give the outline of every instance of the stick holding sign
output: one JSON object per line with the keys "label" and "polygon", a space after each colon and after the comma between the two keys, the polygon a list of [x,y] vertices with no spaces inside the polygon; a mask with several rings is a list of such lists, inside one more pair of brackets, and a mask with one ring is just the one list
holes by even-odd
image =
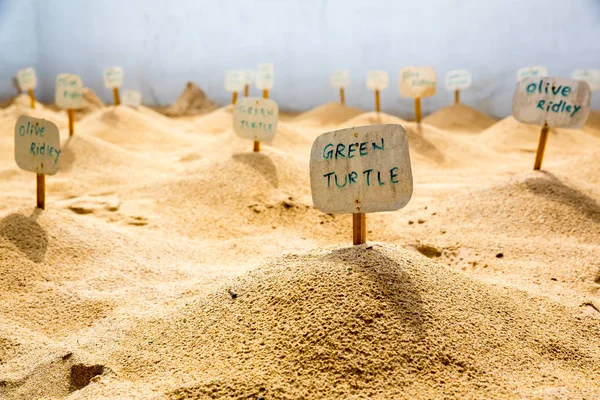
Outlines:
{"label": "stick holding sign", "polygon": [[350,76],[349,71],[345,70],[338,70],[333,73],[330,80],[331,86],[335,88],[339,89],[340,102],[343,106],[345,103],[345,88],[349,86],[350,82]]}
{"label": "stick holding sign", "polygon": [[31,108],[35,110],[36,101],[34,91],[37,85],[37,79],[36,74],[34,68],[30,67],[22,69],[17,72],[17,79],[18,85],[21,90],[28,92],[30,99]]}
{"label": "stick holding sign", "polygon": [[420,123],[422,118],[421,107],[421,98],[433,96],[435,94],[437,86],[437,76],[433,67],[427,66],[413,66],[411,67],[405,67],[401,69],[399,74],[400,88],[401,95],[405,97],[414,98],[416,123]]}
{"label": "stick holding sign", "polygon": [[230,70],[226,72],[225,81],[225,87],[226,91],[232,93],[232,104],[235,105],[238,97],[238,92],[240,92],[244,89],[246,77],[245,75],[245,71],[239,70]]}
{"label": "stick holding sign", "polygon": [[57,173],[60,168],[59,158],[61,153],[60,144],[60,137],[58,129],[52,122],[42,119],[25,116],[21,116],[17,121],[15,128],[15,160],[19,168],[28,171],[36,173],[37,177],[37,207],[41,209],[45,209],[45,175],[53,175]]}
{"label": "stick holding sign", "polygon": [[375,91],[375,110],[379,113],[381,109],[380,104],[380,91],[386,89],[388,86],[389,79],[386,71],[374,70],[369,70],[367,73],[367,87],[370,89]]}
{"label": "stick holding sign", "polygon": [[472,82],[471,74],[468,70],[462,69],[460,70],[456,70],[450,71],[446,74],[445,79],[445,84],[447,91],[454,91],[454,104],[460,104],[460,91],[466,90],[470,87]]}
{"label": "stick holding sign", "polygon": [[69,121],[69,134],[71,137],[74,133],[75,115],[75,109],[81,109],[83,106],[83,99],[82,95],[83,87],[81,79],[79,76],[70,74],[59,74],[56,79],[55,104],[62,109],[67,109]]}
{"label": "stick holding sign", "polygon": [[533,170],[537,170],[541,168],[548,135],[549,127],[557,127],[574,129],[582,127],[587,120],[590,110],[591,93],[589,85],[583,81],[550,77],[528,77],[519,81],[516,87],[513,98],[513,116],[518,121],[529,124],[543,125],[541,132]]}
{"label": "stick holding sign", "polygon": [[246,71],[245,69],[245,78],[244,93],[244,97],[248,97],[249,95],[249,90],[250,86],[254,83],[256,73],[255,70],[251,69],[247,69]]}
{"label": "stick holding sign", "polygon": [[114,104],[116,106],[120,105],[119,88],[123,85],[124,77],[124,73],[123,68],[119,67],[109,67],[104,70],[104,82],[105,88],[113,90]]}
{"label": "stick holding sign", "polygon": [[366,213],[392,211],[405,207],[412,195],[413,187],[407,135],[403,127],[395,124],[385,124],[355,127],[324,133],[315,140],[311,149],[310,166],[310,174],[312,198],[315,207],[325,213],[336,214],[353,214],[353,244],[358,245],[366,242]]}
{"label": "stick holding sign", "polygon": [[278,105],[273,100],[253,97],[246,97],[241,99],[236,103],[233,114],[233,125],[235,133],[242,138],[253,140],[253,152],[260,152],[260,143],[263,141],[268,142],[272,141],[277,130],[278,118]]}

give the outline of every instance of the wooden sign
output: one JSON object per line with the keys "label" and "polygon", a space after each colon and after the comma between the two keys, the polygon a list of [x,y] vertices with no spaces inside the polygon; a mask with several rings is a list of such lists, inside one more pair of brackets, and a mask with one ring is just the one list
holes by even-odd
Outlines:
{"label": "wooden sign", "polygon": [[460,101],[460,91],[466,90],[471,86],[472,80],[471,73],[465,69],[461,69],[457,70],[450,71],[446,74],[445,79],[445,86],[448,91],[453,91],[455,95],[455,104],[458,104]]}
{"label": "wooden sign", "polygon": [[592,92],[600,90],[600,70],[596,69],[577,69],[572,72],[572,79],[582,80],[588,83]]}
{"label": "wooden sign", "polygon": [[433,96],[435,94],[437,86],[437,77],[434,68],[429,66],[417,66],[415,67],[405,67],[401,69],[399,74],[400,88],[400,92],[402,96],[413,98],[420,98]]}
{"label": "wooden sign", "polygon": [[232,104],[236,104],[238,92],[241,92],[244,88],[246,80],[246,75],[245,71],[241,70],[230,70],[226,72],[225,81],[225,90],[232,93]]}
{"label": "wooden sign", "polygon": [[33,172],[37,174],[37,206],[43,210],[45,207],[45,175],[54,175],[60,170],[60,156],[61,152],[60,143],[60,137],[58,129],[52,122],[42,119],[25,116],[18,117],[15,127],[15,160],[19,168],[28,171]]}
{"label": "wooden sign", "polygon": [[233,125],[235,133],[242,138],[249,139],[254,141],[254,152],[260,151],[260,142],[268,142],[272,141],[277,130],[278,118],[278,106],[275,101],[268,99],[253,97],[244,97],[236,103],[233,114]]}
{"label": "wooden sign", "polygon": [[141,104],[141,96],[140,92],[132,90],[124,90],[123,93],[123,99],[122,104],[128,106],[135,108],[138,108]]}
{"label": "wooden sign", "polygon": [[81,78],[77,75],[67,74],[59,74],[56,79],[55,104],[62,109],[81,109],[83,106],[83,99],[82,95],[83,87]]}
{"label": "wooden sign", "polygon": [[525,78],[532,77],[544,77],[548,75],[547,67],[543,66],[532,66],[530,67],[524,67],[518,70],[517,73],[517,80],[519,81]]}
{"label": "wooden sign", "polygon": [[591,92],[588,84],[584,81],[573,80],[565,78],[545,77],[528,77],[518,82],[513,97],[513,115],[516,120],[524,123],[535,124],[543,126],[540,137],[533,170],[539,170],[542,164],[548,133],[549,127],[573,128],[580,128],[585,124],[590,110]]}
{"label": "wooden sign", "polygon": [[340,96],[340,102],[343,106],[345,103],[345,93],[344,89],[350,85],[350,75],[349,71],[345,70],[338,70],[333,73],[330,79],[331,86],[338,89]]}
{"label": "wooden sign", "polygon": [[244,97],[248,97],[249,95],[249,88],[254,82],[256,73],[255,70],[251,69],[247,69],[246,71],[245,69],[245,80],[244,93]]}
{"label": "wooden sign", "polygon": [[110,89],[115,88],[119,88],[123,85],[124,77],[124,73],[123,68],[119,67],[109,67],[104,70],[104,84],[105,88]]}
{"label": "wooden sign", "polygon": [[413,187],[407,135],[402,125],[384,124],[355,127],[325,133],[316,138],[312,146],[310,160],[310,175],[313,204],[324,213],[354,214],[354,244],[364,243],[366,236],[364,213],[392,211],[405,207],[412,195]]}
{"label": "wooden sign", "polygon": [[35,99],[34,90],[37,85],[37,81],[36,74],[34,68],[31,67],[22,69],[17,72],[17,81],[19,86],[22,91],[27,91],[30,98],[31,109],[35,109]]}
{"label": "wooden sign", "polygon": [[264,63],[258,65],[256,75],[256,87],[263,90],[263,98],[268,99],[269,97],[269,90],[271,90],[274,85],[274,68],[272,63]]}

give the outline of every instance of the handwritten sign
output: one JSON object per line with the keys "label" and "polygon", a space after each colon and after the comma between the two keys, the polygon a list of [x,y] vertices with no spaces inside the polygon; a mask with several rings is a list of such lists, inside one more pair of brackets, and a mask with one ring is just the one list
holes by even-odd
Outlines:
{"label": "handwritten sign", "polygon": [[464,69],[454,70],[448,72],[445,77],[445,86],[448,91],[455,91],[457,90],[462,91],[467,89],[471,86],[472,80],[471,74],[468,70]]}
{"label": "handwritten sign", "polygon": [[59,74],[56,79],[56,83],[55,102],[58,107],[65,109],[79,109],[83,107],[83,99],[82,95],[83,87],[81,78],[77,75],[67,74]]}
{"label": "handwritten sign", "polygon": [[242,70],[230,70],[226,72],[225,81],[225,87],[226,91],[231,92],[239,92],[243,90],[246,82],[246,72]]}
{"label": "handwritten sign", "polygon": [[389,81],[388,74],[386,71],[376,70],[369,70],[367,73],[367,87],[372,90],[383,90],[387,88]]}
{"label": "handwritten sign", "polygon": [[409,66],[401,69],[399,74],[400,90],[401,95],[406,97],[415,98],[429,97],[435,94],[437,86],[437,77],[434,68],[429,66]]}
{"label": "handwritten sign", "polygon": [[543,66],[532,66],[530,67],[524,67],[518,70],[517,73],[517,80],[519,81],[526,78],[531,77],[544,77],[548,75],[547,67]]}
{"label": "handwritten sign", "polygon": [[124,77],[124,70],[120,67],[109,67],[104,70],[104,82],[105,88],[118,88],[123,85]]}
{"label": "handwritten sign", "polygon": [[268,142],[272,141],[277,130],[278,116],[278,106],[275,101],[268,99],[252,97],[245,97],[237,101],[234,109],[233,116],[234,131],[239,136],[246,139],[263,142]]}
{"label": "handwritten sign", "polygon": [[124,90],[123,93],[123,97],[122,104],[125,105],[135,108],[139,107],[141,104],[141,96],[140,92],[133,90]]}
{"label": "handwritten sign", "polygon": [[31,67],[22,69],[17,72],[17,81],[20,88],[24,91],[35,89],[37,85],[37,81],[36,74],[34,68]]}
{"label": "handwritten sign", "polygon": [[587,119],[590,110],[591,92],[589,86],[586,82],[564,78],[546,77],[528,77],[518,82],[513,96],[513,112],[514,118],[523,123],[542,125],[546,123],[550,127],[577,128],[582,127]]}
{"label": "handwritten sign", "polygon": [[244,70],[245,74],[245,83],[246,85],[250,85],[254,83],[255,78],[256,74],[256,71],[252,69],[246,69],[248,70]]}
{"label": "handwritten sign", "polygon": [[345,70],[338,70],[333,73],[330,79],[331,86],[339,89],[348,87],[350,84],[350,75],[349,71]]}
{"label": "handwritten sign", "polygon": [[600,90],[600,70],[596,69],[577,69],[572,72],[571,79],[581,80],[587,82],[592,92]]}
{"label": "handwritten sign", "polygon": [[58,129],[52,122],[42,119],[25,116],[19,117],[15,126],[15,159],[18,166],[21,169],[39,174],[50,175],[56,174],[60,168],[59,158],[61,153],[60,144],[60,137]]}
{"label": "handwritten sign", "polygon": [[256,84],[257,88],[264,90],[264,89],[269,90],[274,86],[274,68],[272,63],[265,63],[257,65],[256,80]]}
{"label": "handwritten sign", "polygon": [[398,210],[405,206],[411,198],[413,187],[407,135],[402,125],[383,124],[350,128],[325,133],[317,137],[312,147],[310,161],[310,174],[313,203],[320,210],[326,213],[366,213]]}

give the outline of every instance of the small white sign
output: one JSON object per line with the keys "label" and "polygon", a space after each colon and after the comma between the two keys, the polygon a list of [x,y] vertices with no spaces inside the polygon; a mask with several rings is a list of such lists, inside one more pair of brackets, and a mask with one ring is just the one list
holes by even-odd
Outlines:
{"label": "small white sign", "polygon": [[410,98],[420,98],[433,96],[435,94],[437,86],[437,76],[434,68],[430,66],[409,66],[401,69],[399,74],[400,90],[401,95]]}
{"label": "small white sign", "polygon": [[57,106],[63,109],[79,109],[83,107],[83,99],[82,95],[83,87],[81,78],[77,75],[67,74],[59,74],[56,79],[56,83],[55,102]]}
{"label": "small white sign", "polygon": [[140,92],[132,90],[124,90],[122,96],[122,104],[128,106],[135,108],[139,107],[141,104],[141,96]]}
{"label": "small white sign", "polygon": [[333,73],[330,79],[331,86],[339,89],[348,87],[350,84],[350,75],[349,71],[345,70],[338,70]]}
{"label": "small white sign", "polygon": [[376,70],[369,70],[367,73],[367,87],[372,90],[383,90],[387,88],[389,81],[388,74],[386,71]]}
{"label": "small white sign", "polygon": [[276,102],[270,99],[254,97],[244,97],[237,100],[233,114],[233,123],[235,133],[242,138],[264,142],[268,142],[272,141],[277,130],[278,118],[278,106]]}
{"label": "small white sign", "polygon": [[111,89],[114,88],[119,88],[123,85],[124,77],[124,73],[123,68],[119,67],[109,67],[104,70],[104,82],[105,88]]}
{"label": "small white sign", "polygon": [[252,85],[254,82],[256,74],[256,71],[252,69],[248,69],[244,71],[245,73],[245,84],[248,85]]}
{"label": "small white sign", "polygon": [[312,199],[316,208],[326,213],[366,213],[392,211],[402,208],[408,203],[412,195],[413,183],[407,136],[405,129],[401,125],[391,124],[356,127],[328,132],[317,137],[312,147],[310,161],[310,172]]}
{"label": "small white sign", "polygon": [[17,73],[17,79],[19,87],[24,91],[35,89],[37,85],[37,80],[35,70],[31,67],[30,67],[19,70]]}
{"label": "small white sign", "polygon": [[462,91],[468,89],[471,85],[472,81],[471,72],[465,69],[456,70],[450,71],[446,74],[445,79],[445,86],[448,91],[455,91],[457,90]]}
{"label": "small white sign", "polygon": [[544,77],[548,75],[547,67],[543,66],[532,66],[530,67],[524,67],[518,70],[517,73],[517,80],[519,81],[525,78],[532,77]]}
{"label": "small white sign", "polygon": [[519,81],[514,92],[513,103],[513,115],[516,120],[524,123],[542,125],[546,122],[550,127],[579,128],[583,126],[587,119],[590,110],[591,92],[589,86],[585,81],[573,80],[566,78],[544,77],[530,77]]}
{"label": "small white sign", "polygon": [[577,69],[572,72],[572,79],[582,80],[588,83],[592,92],[600,90],[600,70],[596,69]]}
{"label": "small white sign", "polygon": [[24,170],[39,174],[52,175],[56,174],[60,168],[60,163],[59,161],[61,152],[59,131],[55,124],[47,120],[24,116],[18,118],[15,127],[15,159],[18,167]]}
{"label": "small white sign", "polygon": [[257,88],[263,90],[265,89],[270,90],[274,85],[274,67],[272,63],[265,63],[257,65],[256,80],[256,84]]}
{"label": "small white sign", "polygon": [[246,72],[242,70],[230,70],[226,72],[225,81],[225,87],[226,91],[231,92],[239,92],[243,91],[245,85],[246,79]]}

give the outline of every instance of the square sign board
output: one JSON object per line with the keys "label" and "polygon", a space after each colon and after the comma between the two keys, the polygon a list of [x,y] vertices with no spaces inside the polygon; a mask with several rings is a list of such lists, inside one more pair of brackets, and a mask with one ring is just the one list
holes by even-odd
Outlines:
{"label": "square sign board", "polygon": [[235,133],[242,138],[264,142],[268,142],[272,141],[277,130],[278,118],[278,106],[276,102],[270,99],[259,98],[255,97],[243,97],[236,102],[233,114],[233,123]]}
{"label": "square sign board", "polygon": [[350,128],[324,133],[315,140],[312,147],[310,161],[310,172],[312,199],[315,207],[323,212],[341,214],[392,211],[402,208],[408,203],[412,195],[413,185],[407,134],[402,125],[392,124],[382,124]]}
{"label": "square sign board", "polygon": [[273,88],[274,84],[274,68],[272,63],[265,63],[257,65],[256,80],[256,85],[258,89],[265,90],[269,90]]}
{"label": "square sign board", "polygon": [[518,70],[517,73],[517,80],[519,81],[525,78],[532,77],[544,77],[548,75],[547,67],[543,66],[532,66],[530,67],[524,67]]}
{"label": "square sign board", "polygon": [[42,119],[25,116],[19,117],[15,126],[15,160],[19,168],[39,174],[50,175],[56,174],[60,168],[59,158],[61,153],[60,144],[60,137],[58,129],[52,122]]}
{"label": "square sign board", "polygon": [[410,98],[416,98],[429,97],[435,94],[437,86],[437,76],[433,67],[427,66],[414,66],[410,67],[405,67],[401,69],[399,74],[400,90],[401,95]]}
{"label": "square sign board", "polygon": [[515,119],[524,123],[542,125],[546,122],[549,127],[576,128],[582,127],[586,121],[590,110],[591,92],[589,86],[586,82],[566,78],[544,77],[528,77],[518,82],[513,96],[513,114]]}
{"label": "square sign board", "polygon": [[66,74],[59,74],[56,79],[56,82],[55,102],[57,106],[63,109],[79,109],[83,107],[83,99],[82,95],[83,87],[81,79],[78,75]]}
{"label": "square sign board", "polygon": [[376,70],[369,70],[367,73],[367,87],[372,90],[383,90],[387,88],[389,81],[388,74],[386,71]]}
{"label": "square sign board", "polygon": [[141,104],[141,96],[140,92],[132,90],[125,90],[123,91],[122,100],[122,104],[125,105],[135,108],[139,107]]}
{"label": "square sign board", "polygon": [[331,86],[339,89],[348,87],[350,84],[350,75],[349,71],[345,70],[338,70],[333,73],[330,79]]}
{"label": "square sign board", "polygon": [[225,87],[226,91],[231,92],[242,92],[246,83],[246,72],[243,70],[230,70],[226,72],[225,81]]}
{"label": "square sign board", "polygon": [[600,90],[600,70],[596,69],[588,69],[590,70],[582,69],[577,69],[572,72],[571,78],[578,80],[582,80],[588,83],[592,92]]}
{"label": "square sign board", "polygon": [[454,70],[448,72],[445,77],[445,86],[448,91],[455,91],[457,90],[462,91],[467,89],[471,86],[472,80],[471,74],[468,70],[464,69]]}
{"label": "square sign board", "polygon": [[119,88],[123,85],[124,77],[124,70],[120,67],[109,67],[104,70],[104,82],[105,88]]}
{"label": "square sign board", "polygon": [[37,85],[37,81],[36,74],[34,68],[31,67],[22,69],[17,72],[17,79],[19,87],[24,91],[33,90]]}

